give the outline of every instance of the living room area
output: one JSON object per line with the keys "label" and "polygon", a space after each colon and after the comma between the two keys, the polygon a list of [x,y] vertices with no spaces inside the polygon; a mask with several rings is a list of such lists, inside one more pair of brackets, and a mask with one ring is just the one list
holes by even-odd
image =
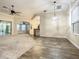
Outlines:
{"label": "living room area", "polygon": [[79,59],[79,10],[79,0],[0,0],[0,59]]}

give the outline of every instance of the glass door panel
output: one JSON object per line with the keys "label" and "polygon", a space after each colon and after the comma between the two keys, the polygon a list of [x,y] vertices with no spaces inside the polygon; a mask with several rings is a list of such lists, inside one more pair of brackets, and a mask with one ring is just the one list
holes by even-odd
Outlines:
{"label": "glass door panel", "polygon": [[7,34],[11,34],[11,23],[6,23],[5,27],[6,25],[5,32]]}
{"label": "glass door panel", "polygon": [[1,21],[0,24],[0,35],[2,35],[2,31],[3,33],[2,28],[3,26]]}
{"label": "glass door panel", "polygon": [[24,31],[26,31],[26,24],[22,24],[21,26],[21,30]]}
{"label": "glass door panel", "polygon": [[12,30],[11,22],[5,21],[1,21],[0,24],[0,35],[6,35],[11,34],[11,28]]}

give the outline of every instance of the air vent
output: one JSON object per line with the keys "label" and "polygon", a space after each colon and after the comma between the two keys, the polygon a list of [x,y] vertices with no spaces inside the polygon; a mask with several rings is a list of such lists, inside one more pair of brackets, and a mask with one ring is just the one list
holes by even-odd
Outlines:
{"label": "air vent", "polygon": [[57,8],[55,9],[61,9],[63,7],[61,5],[57,5]]}

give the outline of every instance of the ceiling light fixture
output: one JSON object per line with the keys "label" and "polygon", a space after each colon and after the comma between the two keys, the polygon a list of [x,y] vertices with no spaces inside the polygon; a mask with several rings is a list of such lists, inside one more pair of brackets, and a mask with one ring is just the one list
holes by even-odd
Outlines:
{"label": "ceiling light fixture", "polygon": [[56,1],[52,2],[54,3],[54,14],[53,19],[56,20],[57,18],[55,11],[56,5]]}

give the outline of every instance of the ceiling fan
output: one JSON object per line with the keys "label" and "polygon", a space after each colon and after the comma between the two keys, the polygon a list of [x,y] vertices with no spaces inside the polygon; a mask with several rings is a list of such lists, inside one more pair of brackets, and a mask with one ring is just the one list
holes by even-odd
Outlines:
{"label": "ceiling fan", "polygon": [[52,12],[48,12],[48,10],[44,10],[40,13],[37,13],[33,15],[31,19],[34,19],[36,16],[44,14],[52,14],[53,13],[55,17],[56,14],[55,11],[56,8],[59,9],[62,7],[60,6],[56,6],[56,3],[58,2],[54,1],[53,2],[54,8],[53,12]]}
{"label": "ceiling fan", "polygon": [[16,12],[14,9],[15,6],[13,5],[11,5],[11,8],[7,7],[8,6],[3,6],[3,8],[10,10],[10,15],[16,15],[14,14],[18,15],[20,15],[18,14],[22,12]]}

